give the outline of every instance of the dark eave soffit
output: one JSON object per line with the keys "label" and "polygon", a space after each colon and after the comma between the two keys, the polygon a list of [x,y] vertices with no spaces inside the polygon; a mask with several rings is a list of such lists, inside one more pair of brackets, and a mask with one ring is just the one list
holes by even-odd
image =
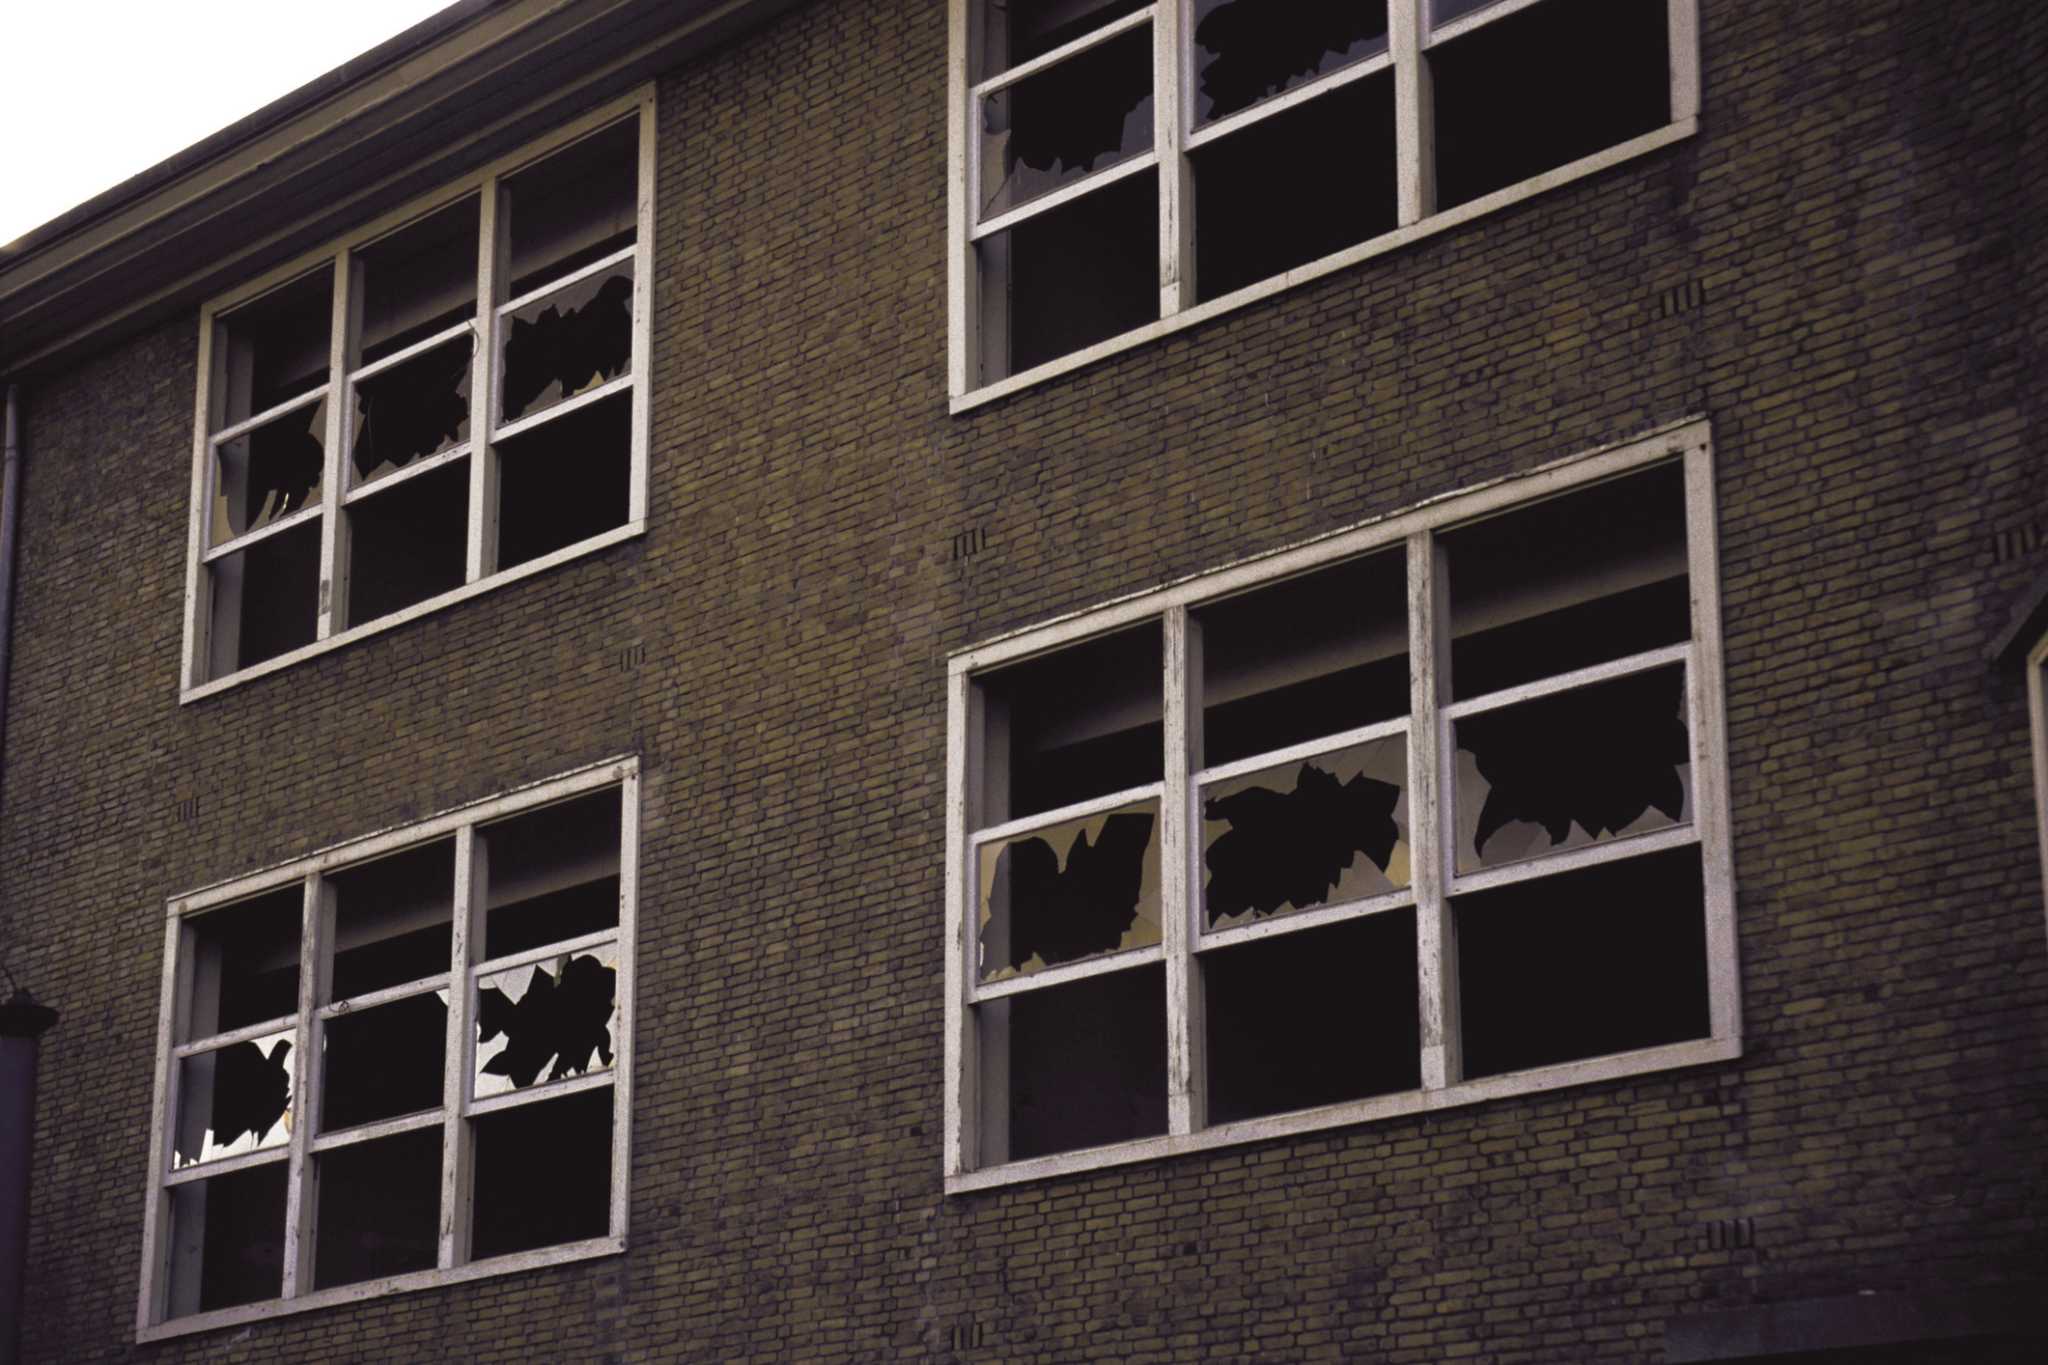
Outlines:
{"label": "dark eave soffit", "polygon": [[461,0],[397,37],[0,250],[0,374],[19,377],[49,372],[295,257],[665,70],[801,3],[797,0]]}

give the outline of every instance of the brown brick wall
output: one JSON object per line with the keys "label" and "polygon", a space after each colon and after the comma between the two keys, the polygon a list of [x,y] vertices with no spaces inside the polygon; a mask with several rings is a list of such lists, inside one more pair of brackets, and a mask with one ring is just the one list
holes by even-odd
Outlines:
{"label": "brown brick wall", "polygon": [[[1997,555],[1996,531],[2040,516],[2048,493],[2040,124],[2048,14],[2037,7],[1703,0],[1705,112],[1695,140],[955,419],[945,409],[944,8],[924,0],[824,0],[661,84],[651,527],[645,538],[187,707],[176,702],[196,326],[180,320],[34,387],[0,840],[0,931],[13,971],[64,1014],[45,1042],[30,1255],[27,1359],[1659,1360],[1664,1319],[1719,1304],[2006,1281],[2048,1266],[2048,964],[2020,688],[1983,659],[2033,561]],[[940,1193],[944,656],[981,638],[1696,413],[1715,422],[1746,1056],[1738,1062],[949,1199]],[[164,896],[623,750],[645,760],[631,1245],[625,1257],[297,1316],[146,1348],[133,1345]],[[1754,1249],[1711,1250],[1709,1222],[1753,1218]],[[1703,282],[1705,307],[1661,318],[1659,294]],[[955,562],[950,538],[985,526],[988,549]]]}

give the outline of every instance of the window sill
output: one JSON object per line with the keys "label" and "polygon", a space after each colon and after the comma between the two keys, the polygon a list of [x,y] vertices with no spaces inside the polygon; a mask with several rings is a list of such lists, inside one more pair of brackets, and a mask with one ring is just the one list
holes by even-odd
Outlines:
{"label": "window sill", "polygon": [[137,1326],[137,1343],[152,1342],[405,1293],[623,1253],[627,1246],[624,1238],[604,1237],[508,1255],[452,1268],[421,1271],[317,1291],[289,1299],[272,1300],[186,1316],[158,1324]]}
{"label": "window sill", "polygon": [[958,415],[1168,335],[1190,328],[1344,269],[1689,138],[1697,132],[1697,118],[1686,118],[1612,147],[1228,294],[1016,374],[950,398],[949,411]]}
{"label": "window sill", "polygon": [[1308,1110],[1239,1121],[1187,1134],[1176,1134],[1034,1158],[983,1170],[947,1174],[944,1191],[950,1196],[1191,1153],[1219,1149],[1379,1120],[1437,1111],[1506,1098],[1738,1059],[1742,1051],[1740,1037],[1703,1039],[1466,1081],[1436,1091],[1410,1091]]}
{"label": "window sill", "polygon": [[228,675],[181,690],[180,705],[195,702],[365,638],[390,630],[448,607],[644,534],[645,522],[638,519],[486,578],[465,584],[401,610],[348,629]]}

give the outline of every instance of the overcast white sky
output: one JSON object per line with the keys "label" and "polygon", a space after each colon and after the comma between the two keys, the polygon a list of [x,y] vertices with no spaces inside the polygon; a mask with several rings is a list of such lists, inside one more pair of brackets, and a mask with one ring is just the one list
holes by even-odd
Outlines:
{"label": "overcast white sky", "polygon": [[0,244],[10,241],[382,42],[444,6],[449,0],[0,0]]}

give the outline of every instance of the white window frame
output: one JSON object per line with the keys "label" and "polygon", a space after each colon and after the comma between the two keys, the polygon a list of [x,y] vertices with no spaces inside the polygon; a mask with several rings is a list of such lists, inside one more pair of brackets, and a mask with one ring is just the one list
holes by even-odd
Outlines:
{"label": "white window frame", "polygon": [[[1729,816],[1713,460],[1709,423],[1694,419],[1411,508],[1339,533],[978,645],[949,660],[944,1182],[949,1194],[1734,1058],[1742,1051]],[[1700,847],[1703,869],[1709,1032],[1705,1038],[1473,1079],[1462,1078],[1449,896],[1681,845]],[[1692,640],[1470,700],[1438,705],[1447,594],[1440,530],[1674,458],[1683,462]],[[1207,1126],[1198,952],[1409,906],[1416,912],[1422,1083],[1418,1090]],[[1691,823],[1460,875],[1453,855],[1451,722],[1459,715],[1680,660],[1686,664],[1694,791]],[[1200,634],[1190,609],[1261,584],[1371,551],[1406,547],[1413,688],[1408,717],[1198,772],[1191,770],[1200,715]],[[1396,732],[1408,735],[1411,886],[1358,902],[1213,931],[1200,924],[1198,796],[1200,782]],[[975,1002],[1153,962],[1166,965],[1167,1134],[982,1167],[977,1162],[980,1075]],[[1164,779],[1159,783],[978,830],[980,696],[975,677],[990,669],[1148,621],[1164,626]],[[996,982],[976,981],[975,850],[989,840],[1154,795],[1160,800],[1161,942]]]}
{"label": "white window frame", "polygon": [[[1444,211],[1436,208],[1428,71],[1422,52],[1545,0],[1500,0],[1431,30],[1428,0],[1389,0],[1388,49],[1196,129],[1192,41],[1194,0],[1161,0],[1058,49],[977,83],[970,68],[970,25],[976,0],[949,0],[949,410],[957,414],[1359,263],[1690,137],[1697,131],[1700,96],[1697,0],[1641,0],[1667,9],[1671,120],[1667,125]],[[1395,229],[1203,303],[1195,303],[1191,153],[1214,140],[1390,67],[1394,70],[1398,181]],[[982,381],[980,322],[982,312],[975,246],[981,239],[1127,176],[1158,167],[1159,319],[1000,379]],[[1154,32],[1154,147],[984,220],[979,213],[980,146],[975,111],[982,96],[1148,21]]]}
{"label": "white window frame", "polygon": [[[655,89],[650,85],[594,110],[531,144],[203,305],[200,318],[180,703],[194,701],[645,533],[655,184]],[[555,279],[522,299],[498,300],[497,189],[500,180],[605,126],[637,114],[636,238],[633,247]],[[507,569],[494,570],[496,443],[625,390],[631,394],[628,512],[622,524]],[[357,249],[469,196],[478,196],[480,225],[476,315],[436,336],[349,371],[352,264]],[[464,583],[372,621],[344,627],[347,543],[340,522],[343,507],[456,460],[471,456]],[[628,372],[593,390],[510,422],[498,422],[495,404],[504,318],[514,309],[581,277],[630,259],[634,267],[631,354]],[[239,306],[322,269],[330,270],[333,293],[328,378],[320,387],[240,422],[214,431],[214,353],[220,317]],[[478,337],[470,388],[469,440],[360,487],[350,488],[347,473],[352,406],[347,400],[351,384],[450,340],[466,329]],[[321,522],[320,575],[313,642],[217,677],[208,677],[212,584],[208,565],[272,535],[314,520]],[[210,544],[215,447],[296,408],[314,406],[325,399],[325,467],[317,502],[219,544]]]}
{"label": "white window frame", "polygon": [[[626,1248],[633,1059],[634,979],[639,833],[639,761],[622,757],[167,900],[137,1339],[148,1342],[414,1290],[618,1253]],[[611,1193],[607,1235],[474,1261],[468,1258],[471,1120],[483,1114],[609,1087],[613,1094]],[[609,788],[620,790],[619,927],[483,962],[471,928],[480,921],[474,895],[478,828],[509,816]],[[314,1212],[305,1206],[306,1171],[315,1154],[366,1140],[438,1125],[443,1133],[441,1233],[436,1268],[316,1290],[310,1288],[309,1262]],[[554,955],[614,945],[618,959],[613,1059],[608,1069],[480,1099],[473,1095],[473,1003],[480,977]],[[456,846],[450,973],[333,1003],[321,1004],[317,991],[324,944],[317,929],[333,896],[328,877],[370,860],[452,836]],[[169,1318],[170,1193],[180,1184],[275,1162],[288,1165],[282,1298]],[[293,1015],[195,1040],[178,1040],[183,930],[187,918],[297,884],[303,886],[298,1007]],[[448,990],[448,1028],[443,1100],[438,1109],[316,1134],[323,1058],[314,1041],[315,1021],[432,990],[460,978],[465,988]],[[181,1057],[235,1041],[286,1032],[293,1034],[292,1130],[287,1144],[172,1169],[168,1134],[176,1117],[177,1064]]]}

